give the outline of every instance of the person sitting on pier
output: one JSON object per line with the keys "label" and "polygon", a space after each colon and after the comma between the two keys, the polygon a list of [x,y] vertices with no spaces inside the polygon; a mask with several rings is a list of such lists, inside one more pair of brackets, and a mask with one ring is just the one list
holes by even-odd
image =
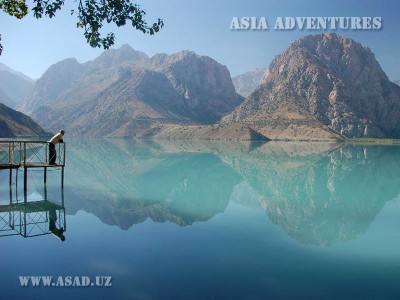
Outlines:
{"label": "person sitting on pier", "polygon": [[65,131],[62,129],[60,132],[53,136],[49,142],[49,164],[54,165],[56,164],[56,158],[57,152],[56,154],[55,144],[58,143],[63,143],[63,138]]}

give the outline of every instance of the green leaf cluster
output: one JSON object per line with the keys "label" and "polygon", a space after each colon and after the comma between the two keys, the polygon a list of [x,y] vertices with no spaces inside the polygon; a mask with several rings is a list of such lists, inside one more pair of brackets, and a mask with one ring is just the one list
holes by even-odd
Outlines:
{"label": "green leaf cluster", "polygon": [[34,6],[32,9],[34,16],[38,19],[43,17],[43,15],[47,16],[50,18],[54,17],[56,12],[61,9],[64,4],[65,0],[56,0],[52,1],[48,0],[34,0]]}
{"label": "green leaf cluster", "polygon": [[[147,13],[138,6],[130,1],[132,0],[74,0],[78,5],[77,9],[71,11],[71,15],[77,15],[77,27],[83,29],[85,38],[91,47],[101,47],[108,50],[115,42],[115,35],[111,32],[104,35],[100,31],[105,23],[113,23],[119,27],[129,24],[135,29],[147,34],[153,35],[158,32],[164,25],[163,19],[159,19],[151,25],[148,25],[144,18]],[[45,16],[50,18],[54,17],[57,11],[61,10],[66,0],[33,0],[33,6],[32,11],[35,18],[39,19]],[[26,0],[0,0],[0,9],[6,13],[19,19],[21,19],[28,14],[29,9]],[[0,42],[0,56],[3,49]]]}
{"label": "green leaf cluster", "polygon": [[[109,33],[104,37],[100,34],[100,30],[105,23],[115,23],[118,27],[125,26],[128,22],[134,28],[145,33],[152,35],[159,31],[164,25],[161,19],[149,26],[144,19],[146,12],[137,5],[128,0],[84,0],[86,1],[79,0],[79,4],[77,14],[78,19],[77,26],[85,29],[84,35],[88,43],[93,47],[102,47],[107,50],[114,42],[114,33]],[[71,14],[75,14],[75,11],[71,11]]]}
{"label": "green leaf cluster", "polygon": [[0,0],[0,9],[4,11],[6,13],[19,19],[22,19],[28,12],[28,7],[25,2],[25,0]]}

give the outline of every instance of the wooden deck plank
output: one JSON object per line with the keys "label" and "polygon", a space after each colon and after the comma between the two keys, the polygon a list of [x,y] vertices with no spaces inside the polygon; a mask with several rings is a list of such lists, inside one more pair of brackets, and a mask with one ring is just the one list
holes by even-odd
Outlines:
{"label": "wooden deck plank", "polygon": [[0,213],[2,212],[6,212],[21,211],[29,213],[34,212],[39,212],[53,210],[59,210],[64,208],[62,205],[50,200],[42,200],[40,201],[33,201],[25,203],[22,202],[13,204],[5,205],[0,205]]}
{"label": "wooden deck plank", "polygon": [[50,167],[64,167],[64,165],[60,164],[50,164],[47,162],[37,162],[29,163],[29,162],[22,165],[21,165],[22,167],[33,168]]}
{"label": "wooden deck plank", "polygon": [[21,167],[33,168],[50,167],[65,167],[65,165],[61,164],[50,164],[46,162],[33,162],[35,163],[16,164],[0,164],[0,169],[17,169]]}
{"label": "wooden deck plank", "polygon": [[0,164],[0,169],[18,169],[21,165],[19,164]]}

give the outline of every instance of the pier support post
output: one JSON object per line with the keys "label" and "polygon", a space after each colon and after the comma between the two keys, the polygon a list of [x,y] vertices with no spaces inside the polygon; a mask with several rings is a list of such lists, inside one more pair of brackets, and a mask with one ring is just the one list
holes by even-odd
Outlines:
{"label": "pier support post", "polygon": [[18,169],[16,169],[16,173],[15,184],[15,198],[18,202]]}
{"label": "pier support post", "polygon": [[45,182],[44,187],[44,200],[47,201],[48,200],[47,197],[47,186]]}
{"label": "pier support post", "polygon": [[62,187],[61,192],[61,204],[63,208],[64,206],[64,190]]}
{"label": "pier support post", "polygon": [[10,169],[10,181],[9,190],[10,202],[10,206],[12,203],[12,190],[11,177],[12,173],[11,172],[12,169]]}
{"label": "pier support post", "polygon": [[64,186],[64,166],[62,166],[61,171],[62,172],[61,177],[61,187],[63,190]]}
{"label": "pier support post", "polygon": [[28,177],[27,179],[28,172],[28,168],[26,167],[24,167],[24,201],[26,204],[27,200],[27,183]]}

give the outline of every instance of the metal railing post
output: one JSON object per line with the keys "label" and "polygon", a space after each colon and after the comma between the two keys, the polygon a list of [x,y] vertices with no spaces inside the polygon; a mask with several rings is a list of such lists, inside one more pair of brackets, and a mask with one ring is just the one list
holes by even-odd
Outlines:
{"label": "metal railing post", "polygon": [[26,165],[26,142],[20,142],[24,144],[24,151],[23,160],[23,164]]}
{"label": "metal railing post", "polygon": [[24,146],[23,164],[24,166],[24,203],[28,202],[27,201],[27,177],[28,169],[26,165],[26,142],[22,142]]}
{"label": "metal railing post", "polygon": [[14,142],[9,142],[8,147],[8,162],[11,166],[12,163],[11,156],[11,147],[13,143]]}
{"label": "metal railing post", "polygon": [[63,143],[64,152],[63,153],[63,166],[65,166],[65,157],[67,147],[66,149],[65,144],[66,143]]}

